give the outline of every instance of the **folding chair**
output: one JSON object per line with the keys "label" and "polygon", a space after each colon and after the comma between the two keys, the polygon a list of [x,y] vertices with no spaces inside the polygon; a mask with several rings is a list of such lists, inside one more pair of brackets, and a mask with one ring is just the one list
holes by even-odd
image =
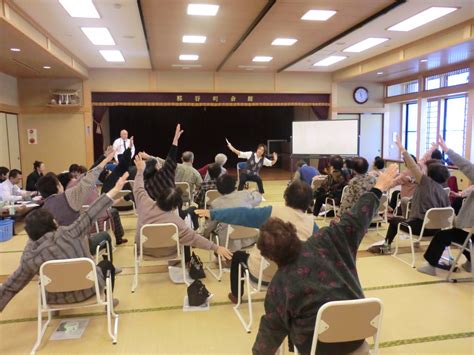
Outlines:
{"label": "folding chair", "polygon": [[316,319],[311,350],[310,355],[316,354],[318,340],[325,343],[345,342],[359,340],[373,337],[374,343],[373,351],[371,352],[368,344],[364,341],[360,348],[352,352],[359,354],[372,354],[377,355],[379,352],[379,340],[383,314],[383,304],[381,300],[377,298],[367,298],[363,299],[326,302],[318,311]]}
{"label": "folding chair", "polygon": [[[324,216],[323,220],[326,221],[327,214],[330,210],[334,211],[334,215],[336,216],[339,209],[340,205],[336,205],[336,202],[334,198],[326,197],[325,202],[325,209]],[[342,201],[349,187],[348,185],[344,186],[344,187],[342,192],[340,201]]]}
{"label": "folding chair", "polygon": [[[101,244],[97,245],[95,255],[95,261],[97,265],[100,261],[100,256],[106,255],[109,256],[111,255],[111,251],[109,245],[105,240]],[[83,205],[80,211],[81,213],[85,212],[89,209],[90,205]],[[99,221],[96,221],[94,225],[96,230],[96,234],[100,232]],[[107,229],[107,221],[110,219],[107,219],[103,221],[103,230],[106,231]]]}
{"label": "folding chair", "polygon": [[[432,208],[427,211],[425,215],[421,230],[419,235],[413,234],[410,225],[404,222],[398,224],[397,234],[394,239],[396,244],[395,251],[392,256],[409,265],[414,268],[416,259],[415,254],[415,244],[419,244],[423,237],[425,229],[440,229],[440,230],[452,228],[455,215],[454,209],[451,207],[445,207],[443,208]],[[410,263],[398,256],[399,243],[399,239],[408,239],[410,242],[412,261]],[[405,232],[400,229],[402,225],[408,228],[408,232]]]}
{"label": "folding chair", "polygon": [[[259,233],[259,229],[236,225],[227,225],[226,238],[224,245],[228,250],[229,240],[238,240],[245,239],[258,238]],[[222,260],[220,255],[217,256],[219,268],[219,273],[217,274],[208,266],[205,268],[220,282],[223,274]],[[215,237],[215,242],[219,247],[220,243],[219,236],[215,233],[211,234],[211,238]],[[208,260],[212,260],[212,252],[210,252],[210,259]]]}
{"label": "folding chair", "polygon": [[216,190],[207,190],[205,194],[204,209],[208,209],[209,205],[217,198],[221,196],[221,194]]}
{"label": "folding chair", "polygon": [[[104,290],[100,290],[97,274],[96,266],[92,260],[88,258],[77,258],[73,259],[65,259],[48,261],[42,264],[39,271],[38,294],[38,317],[37,340],[30,354],[35,354],[41,344],[42,339],[51,320],[53,311],[84,308],[91,307],[105,306],[107,318],[108,332],[113,344],[117,343],[118,324],[119,316],[113,311],[113,296],[110,275],[106,275],[106,282]],[[83,302],[66,304],[49,304],[47,300],[47,292],[70,292],[90,289],[94,287],[95,295]],[[43,313],[48,313],[48,318],[44,326],[42,317]],[[112,325],[112,317],[114,320],[114,325]]]}
{"label": "folding chair", "polygon": [[[139,268],[144,261],[163,259],[174,259],[174,255],[180,258],[183,278],[184,283],[189,286],[186,275],[186,269],[183,249],[179,243],[179,234],[177,226],[172,223],[166,223],[162,224],[145,224],[140,228],[139,245],[134,244],[134,278],[133,278],[131,291],[133,294],[138,286],[138,280]],[[171,256],[163,257],[163,258],[144,255],[143,250],[145,248],[150,249],[171,248],[176,246],[176,254]]]}
{"label": "folding chair", "polygon": [[[274,274],[276,273],[278,266],[272,261],[268,261],[262,256],[260,266],[258,280],[257,284],[253,283],[250,279],[250,274],[247,265],[240,263],[238,269],[238,300],[237,304],[233,307],[234,311],[247,333],[250,333],[253,322],[252,295],[266,290],[266,286],[262,286],[263,274],[264,270],[269,269],[269,273]],[[247,291],[247,298],[249,318],[248,322],[245,321],[240,309],[242,303],[241,286],[242,281],[246,283]],[[244,273],[242,277],[242,267],[244,271]]]}
{"label": "folding chair", "polygon": [[472,258],[474,255],[474,244],[472,240],[473,235],[474,231],[474,227],[468,228],[470,229],[465,229],[468,233],[467,237],[462,245],[457,243],[450,243],[460,249],[458,254],[454,260],[451,266],[446,279],[448,281],[454,282],[465,281],[474,281],[474,269],[471,265],[471,270],[472,278],[455,279],[451,279],[451,276],[460,258],[464,251],[470,252]]}
{"label": "folding chair", "polygon": [[176,182],[175,184],[178,189],[182,192],[183,204],[186,204],[186,207],[189,207],[193,200],[192,197],[191,188],[189,183],[185,182]]}
{"label": "folding chair", "polygon": [[379,231],[380,225],[383,223],[388,223],[388,204],[389,200],[387,195],[383,194],[380,199],[380,203],[379,208],[376,215],[374,217],[371,222],[372,224],[376,224],[376,233],[380,235],[381,235]]}
{"label": "folding chair", "polygon": [[[247,165],[247,163],[245,162],[239,162],[236,167],[237,175],[237,186],[239,186],[240,182],[240,170],[242,170],[246,169]],[[251,183],[254,183],[256,187],[257,185],[257,183],[253,181],[247,181],[247,185]]]}
{"label": "folding chair", "polygon": [[120,202],[115,203],[113,207],[122,208],[132,207],[132,210],[135,215],[137,215],[134,201],[132,200],[127,201],[122,198],[133,192],[130,190],[121,190],[114,198]]}

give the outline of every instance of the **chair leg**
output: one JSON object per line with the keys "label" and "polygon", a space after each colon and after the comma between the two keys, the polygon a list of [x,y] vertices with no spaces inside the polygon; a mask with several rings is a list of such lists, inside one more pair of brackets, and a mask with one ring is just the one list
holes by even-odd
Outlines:
{"label": "chair leg", "polygon": [[[242,272],[242,267],[239,263],[239,267],[238,272],[239,272],[238,285],[238,302],[233,308],[236,314],[247,333],[250,333],[253,321],[253,316],[250,280],[249,275],[248,269],[245,269],[244,276],[241,276]],[[246,280],[247,292],[248,303],[249,321],[247,322],[245,321],[239,309],[242,302],[241,282]]]}
{"label": "chair leg", "polygon": [[[111,337],[113,345],[117,343],[118,325],[118,320],[119,316],[114,312],[113,307],[113,299],[111,283],[110,276],[108,276],[106,280],[106,305],[107,321],[109,336]],[[112,316],[114,319],[114,325],[112,331]]]}
{"label": "chair leg", "polygon": [[182,247],[181,254],[181,265],[182,269],[183,281],[186,285],[187,286],[191,285],[190,284],[187,279],[186,274],[186,267],[185,258],[184,247]]}
{"label": "chair leg", "polygon": [[138,285],[138,271],[139,267],[138,250],[137,244],[135,242],[134,247],[134,275],[132,283],[132,287],[131,292],[134,293]]}
{"label": "chair leg", "polygon": [[414,268],[415,268],[415,258],[416,260],[415,250],[414,241],[412,236],[410,233],[410,238],[411,254],[412,258],[411,267]]}
{"label": "chair leg", "polygon": [[43,325],[42,313],[41,302],[41,291],[39,287],[38,292],[38,312],[37,317],[38,321],[37,326],[37,340],[31,352],[32,355],[34,355],[40,346],[41,344],[42,339],[51,320],[51,312],[48,312],[48,318],[45,324]]}
{"label": "chair leg", "polygon": [[[455,282],[459,281],[455,279],[451,279],[452,274],[464,250],[469,250],[470,248],[471,256],[474,255],[473,253],[473,249],[471,239],[472,234],[470,233],[464,242],[461,248],[459,253],[453,262],[448,273],[446,280],[448,281]],[[474,268],[471,267],[471,272],[473,276],[473,282],[474,280]],[[464,278],[463,281],[465,281]]]}
{"label": "chair leg", "polygon": [[[218,264],[219,268],[219,273],[217,274],[211,269],[209,265],[206,266],[206,270],[210,272],[212,276],[218,280],[220,282],[221,282],[223,273],[222,260],[221,256],[219,255],[217,255]],[[209,254],[209,263],[212,263],[212,251],[210,251]],[[219,245],[219,239],[218,235],[215,235],[216,243],[218,247]],[[212,234],[211,237],[212,239]]]}

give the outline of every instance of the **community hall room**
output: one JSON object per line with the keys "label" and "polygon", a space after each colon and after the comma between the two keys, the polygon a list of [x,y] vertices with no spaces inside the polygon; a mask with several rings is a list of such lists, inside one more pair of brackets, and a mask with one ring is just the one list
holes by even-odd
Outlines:
{"label": "community hall room", "polygon": [[324,355],[365,354],[474,354],[474,234],[474,0],[0,0],[0,354],[312,354]]}

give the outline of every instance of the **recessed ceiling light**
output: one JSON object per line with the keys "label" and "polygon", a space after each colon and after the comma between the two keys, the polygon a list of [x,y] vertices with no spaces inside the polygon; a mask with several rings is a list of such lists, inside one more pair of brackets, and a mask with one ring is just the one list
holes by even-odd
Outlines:
{"label": "recessed ceiling light", "polygon": [[335,55],[337,56],[330,56],[315,63],[313,66],[329,66],[343,60],[347,58],[348,57],[343,56],[339,56]]}
{"label": "recessed ceiling light", "polygon": [[100,16],[92,1],[93,0],[84,0],[80,1],[74,0],[59,0],[60,3],[68,13],[71,17],[80,18],[100,18]]}
{"label": "recessed ceiling light", "polygon": [[377,72],[377,75],[381,75],[385,73],[382,72]]}
{"label": "recessed ceiling light", "polygon": [[421,59],[420,61],[421,63],[425,63],[428,62],[428,59]]}
{"label": "recessed ceiling light", "polygon": [[191,68],[196,68],[203,67],[199,64],[173,64],[170,66],[180,68],[186,67]]}
{"label": "recessed ceiling light", "polygon": [[190,35],[184,35],[182,38],[182,42],[185,43],[197,43],[201,44],[206,42],[206,36]]}
{"label": "recessed ceiling light", "polygon": [[273,58],[274,57],[268,56],[256,56],[253,58],[253,62],[270,62]]}
{"label": "recessed ceiling light", "polygon": [[104,27],[81,27],[81,29],[91,42],[95,45],[115,45],[115,42],[110,33],[108,29]]}
{"label": "recessed ceiling light", "polygon": [[22,50],[18,48],[10,48],[10,51],[15,52],[19,52]]}
{"label": "recessed ceiling light", "polygon": [[188,61],[195,61],[199,59],[199,56],[194,54],[183,54],[179,56],[179,60]]}
{"label": "recessed ceiling light", "polygon": [[302,20],[321,21],[325,21],[327,20],[331,17],[336,14],[336,11],[328,10],[310,10],[304,14],[301,18]]}
{"label": "recessed ceiling light", "polygon": [[187,14],[189,15],[204,16],[214,16],[218,13],[219,5],[205,4],[188,4],[187,10]]}
{"label": "recessed ceiling light", "polygon": [[251,68],[254,69],[263,69],[267,67],[265,66],[249,65],[238,65],[238,68],[245,69]]}
{"label": "recessed ceiling light", "polygon": [[448,14],[458,9],[454,7],[431,7],[399,23],[395,25],[388,28],[389,31],[409,31],[435,20]]}
{"label": "recessed ceiling light", "polygon": [[277,38],[270,44],[277,46],[290,46],[296,43],[297,41],[297,39],[289,38]]}
{"label": "recessed ceiling light", "polygon": [[388,38],[368,38],[355,44],[343,50],[345,52],[357,52],[355,53],[361,52],[378,45],[388,40]]}
{"label": "recessed ceiling light", "polygon": [[120,50],[99,50],[100,54],[103,56],[106,61],[111,62],[125,62],[125,60]]}
{"label": "recessed ceiling light", "polygon": [[43,69],[51,69],[51,67],[49,66],[45,66],[47,65],[43,66]]}

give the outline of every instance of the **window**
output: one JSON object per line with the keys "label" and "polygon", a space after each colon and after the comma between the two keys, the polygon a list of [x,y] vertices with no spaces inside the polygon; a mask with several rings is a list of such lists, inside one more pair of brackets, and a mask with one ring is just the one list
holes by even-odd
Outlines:
{"label": "window", "polygon": [[466,94],[461,96],[451,97],[445,99],[444,115],[441,123],[440,132],[445,140],[447,145],[455,151],[462,155],[465,155],[466,137],[467,115],[467,98]]}
{"label": "window", "polygon": [[403,135],[403,142],[406,150],[411,154],[416,155],[417,145],[417,122],[418,106],[416,102],[414,103],[410,103],[404,104],[403,113],[403,123],[402,127]]}
{"label": "window", "polygon": [[430,149],[431,146],[431,142],[436,142],[438,133],[438,121],[440,101],[438,100],[432,100],[428,102],[427,110],[426,133],[426,150]]}
{"label": "window", "polygon": [[425,77],[425,90],[430,90],[459,85],[463,84],[467,84],[469,81],[469,74],[470,76],[469,68],[465,68],[441,74]]}
{"label": "window", "polygon": [[389,97],[401,95],[406,94],[415,93],[419,91],[419,85],[418,80],[412,80],[414,81],[405,82],[387,86],[387,94],[386,92],[387,97]]}

